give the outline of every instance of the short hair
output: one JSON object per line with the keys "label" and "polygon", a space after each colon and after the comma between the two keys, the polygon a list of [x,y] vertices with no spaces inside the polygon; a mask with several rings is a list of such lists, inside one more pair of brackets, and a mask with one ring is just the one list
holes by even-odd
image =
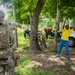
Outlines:
{"label": "short hair", "polygon": [[66,28],[68,26],[69,28],[69,25],[65,25]]}

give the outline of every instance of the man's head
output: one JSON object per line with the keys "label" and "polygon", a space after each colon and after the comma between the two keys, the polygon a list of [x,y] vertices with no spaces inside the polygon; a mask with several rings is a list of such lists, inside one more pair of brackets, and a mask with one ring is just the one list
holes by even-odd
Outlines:
{"label": "man's head", "polygon": [[0,23],[3,23],[4,21],[5,14],[1,9],[0,11]]}
{"label": "man's head", "polygon": [[64,27],[68,30],[69,29],[69,25],[67,25]]}

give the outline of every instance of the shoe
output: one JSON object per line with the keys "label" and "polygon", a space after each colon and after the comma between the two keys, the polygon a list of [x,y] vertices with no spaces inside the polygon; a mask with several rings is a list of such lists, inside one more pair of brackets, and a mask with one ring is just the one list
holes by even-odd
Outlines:
{"label": "shoe", "polygon": [[57,54],[57,57],[60,57],[60,54]]}
{"label": "shoe", "polygon": [[65,57],[69,59],[70,57],[71,56],[67,56]]}

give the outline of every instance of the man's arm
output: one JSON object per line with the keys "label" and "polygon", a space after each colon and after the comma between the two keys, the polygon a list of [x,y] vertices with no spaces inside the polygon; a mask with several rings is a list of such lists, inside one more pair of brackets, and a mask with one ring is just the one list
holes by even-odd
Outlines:
{"label": "man's arm", "polygon": [[63,23],[62,29],[64,29],[65,25]]}

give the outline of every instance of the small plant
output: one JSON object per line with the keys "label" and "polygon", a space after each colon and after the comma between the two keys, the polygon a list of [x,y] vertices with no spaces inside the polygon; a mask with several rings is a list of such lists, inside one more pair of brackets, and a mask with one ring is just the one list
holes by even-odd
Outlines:
{"label": "small plant", "polygon": [[11,48],[15,51],[18,49],[16,48],[18,47],[14,46]]}
{"label": "small plant", "polygon": [[28,73],[33,69],[31,68],[26,68],[26,66],[28,66],[31,61],[30,57],[24,57],[26,58],[21,58],[19,61],[19,65],[20,66],[16,67],[17,75],[28,75]]}
{"label": "small plant", "polygon": [[61,73],[61,75],[67,75],[67,71],[65,70],[63,70],[59,73]]}
{"label": "small plant", "polygon": [[22,49],[24,50],[29,49],[29,46],[26,46]]}
{"label": "small plant", "polygon": [[21,58],[19,62],[19,64],[22,64],[20,65],[25,64],[26,64],[30,62],[31,62],[31,61],[30,57],[24,57],[26,58]]}
{"label": "small plant", "polygon": [[52,52],[57,53],[57,50],[53,49],[51,49],[50,52]]}

